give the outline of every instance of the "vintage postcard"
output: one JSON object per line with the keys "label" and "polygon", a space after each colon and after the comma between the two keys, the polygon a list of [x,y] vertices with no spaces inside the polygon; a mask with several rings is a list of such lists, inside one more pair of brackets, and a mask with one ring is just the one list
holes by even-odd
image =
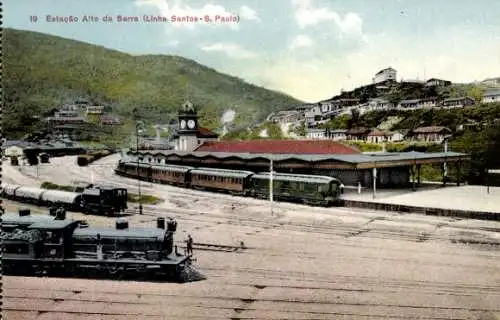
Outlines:
{"label": "vintage postcard", "polygon": [[87,0],[7,0],[2,3],[2,61],[1,290],[2,319],[92,319],[265,319],[269,320],[356,319],[500,319],[500,19],[500,2],[491,0],[467,1],[393,0]]}

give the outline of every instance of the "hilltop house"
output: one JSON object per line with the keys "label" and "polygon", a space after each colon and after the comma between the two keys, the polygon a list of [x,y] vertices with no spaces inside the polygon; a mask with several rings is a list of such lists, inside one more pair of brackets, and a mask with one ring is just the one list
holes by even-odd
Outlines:
{"label": "hilltop house", "polygon": [[77,110],[73,110],[65,108],[62,108],[58,110],[58,111],[54,113],[54,117],[77,117],[79,116],[79,112]]}
{"label": "hilltop house", "polygon": [[327,137],[332,140],[337,141],[341,141],[346,140],[346,134],[347,130],[345,129],[328,129],[326,133]]}
{"label": "hilltop house", "polygon": [[303,119],[304,115],[299,112],[295,110],[287,110],[285,111],[280,111],[276,113],[271,115],[269,118],[269,120],[275,123],[293,123],[299,121]]}
{"label": "hilltop house", "polygon": [[390,132],[384,131],[377,129],[373,129],[367,134],[367,138],[366,141],[370,143],[377,143],[388,142],[390,141],[392,136]]}
{"label": "hilltop house", "polygon": [[425,82],[425,86],[428,87],[440,87],[449,86],[453,83],[450,81],[435,78],[431,78]]}
{"label": "hilltop house", "polygon": [[369,134],[371,130],[368,128],[363,127],[359,127],[357,128],[352,128],[346,131],[346,139],[352,141],[362,141],[366,142]]}
{"label": "hilltop house", "polygon": [[372,110],[388,110],[393,108],[395,106],[387,100],[385,99],[378,98],[374,98],[374,99],[369,100],[367,109],[371,111]]}
{"label": "hilltop house", "polygon": [[359,99],[330,99],[328,100],[320,101],[319,104],[321,108],[320,111],[324,114],[328,113],[335,112],[339,113],[342,110],[347,107],[356,105],[359,103]]}
{"label": "hilltop house", "polygon": [[83,124],[87,122],[87,119],[84,117],[78,116],[64,117],[66,116],[61,116],[57,115],[53,117],[48,117],[45,119],[50,125],[54,125],[75,124]]}
{"label": "hilltop house", "polygon": [[396,81],[397,73],[397,71],[391,67],[384,69],[376,73],[372,80],[373,84],[376,84],[388,81]]}
{"label": "hilltop house", "polygon": [[427,127],[420,127],[414,130],[410,134],[411,140],[415,141],[419,141],[436,143],[440,143],[448,136],[452,134],[452,131],[448,128],[441,126],[431,126]]}
{"label": "hilltop house", "polygon": [[492,86],[500,86],[500,77],[497,77],[493,78],[489,78],[482,81],[481,83],[485,85]]}
{"label": "hilltop house", "polygon": [[326,139],[325,133],[325,129],[309,128],[307,128],[306,137],[306,138],[311,139]]}
{"label": "hilltop house", "polygon": [[420,101],[420,99],[410,99],[408,100],[404,100],[400,101],[397,107],[399,109],[406,109],[411,110],[409,109],[414,109],[418,108],[418,105]]}
{"label": "hilltop house", "polygon": [[315,106],[305,113],[305,117],[306,125],[310,125],[317,121],[321,120],[321,111],[320,106],[317,105]]}
{"label": "hilltop house", "polygon": [[104,106],[87,106],[86,109],[86,113],[87,115],[92,114],[103,114],[104,110]]}
{"label": "hilltop house", "polygon": [[492,90],[486,91],[483,95],[482,103],[489,103],[500,102],[500,89],[496,89],[498,90]]}
{"label": "hilltop house", "polygon": [[471,106],[475,104],[475,100],[469,97],[460,97],[458,98],[448,98],[443,100],[442,105],[443,108],[460,108],[462,107]]}
{"label": "hilltop house", "polygon": [[303,105],[299,105],[294,108],[296,111],[304,114],[308,111],[312,109],[314,107],[318,105],[316,104],[301,104]]}
{"label": "hilltop house", "polygon": [[401,132],[397,131],[393,131],[395,132],[391,132],[390,142],[399,142],[404,141],[405,137],[405,134]]}
{"label": "hilltop house", "polygon": [[417,106],[419,108],[432,108],[437,106],[439,101],[437,97],[428,97],[430,98],[419,99]]}

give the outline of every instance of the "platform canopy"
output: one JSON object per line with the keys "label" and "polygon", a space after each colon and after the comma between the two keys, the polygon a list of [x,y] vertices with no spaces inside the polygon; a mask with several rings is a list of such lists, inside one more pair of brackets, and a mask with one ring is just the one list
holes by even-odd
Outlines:
{"label": "platform canopy", "polygon": [[[365,169],[404,166],[422,164],[436,164],[446,162],[457,162],[471,159],[467,154],[455,152],[436,152],[432,153],[416,152],[394,152],[361,154],[284,154],[262,153],[239,153],[217,152],[186,152],[157,150],[159,151],[150,150],[148,151],[139,151],[139,155],[148,155],[154,158],[160,157],[165,158],[166,162],[173,162],[180,161],[184,163],[192,162],[207,163],[220,163],[247,164],[247,165],[268,163],[271,159],[278,166],[306,167],[313,166],[320,167],[326,169]],[[132,151],[129,155],[137,155],[136,151]]]}

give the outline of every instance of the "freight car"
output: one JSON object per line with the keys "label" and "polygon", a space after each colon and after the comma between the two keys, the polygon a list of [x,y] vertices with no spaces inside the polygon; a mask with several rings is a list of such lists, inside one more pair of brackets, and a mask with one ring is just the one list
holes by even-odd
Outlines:
{"label": "freight car", "polygon": [[[115,171],[116,174],[147,181],[171,184],[194,189],[230,193],[234,195],[247,196],[258,198],[267,198],[269,194],[270,178],[269,173],[255,173],[250,171],[207,168],[199,168],[184,166],[161,165],[132,162],[120,161]],[[343,189],[343,185],[338,179],[327,176],[296,174],[273,173],[273,193],[276,200],[298,202],[313,205],[329,206],[337,204]]]}
{"label": "freight car", "polygon": [[123,188],[114,188],[90,185],[85,188],[81,193],[65,191],[38,188],[9,184],[3,184],[1,194],[5,198],[25,203],[28,203],[39,206],[61,206],[68,210],[78,212],[106,215],[113,215],[127,209],[127,190]]}
{"label": "freight car", "polygon": [[2,216],[3,222],[2,235],[2,267],[5,274],[26,275],[69,275],[73,276],[80,275],[84,277],[101,276],[120,278],[125,276],[140,277],[149,277],[159,280],[163,278],[175,281],[188,280],[184,277],[194,273],[190,269],[191,257],[177,252],[177,248],[174,244],[174,235],[178,227],[175,220],[169,219],[165,225],[165,217],[158,218],[156,228],[129,228],[128,221],[118,219],[114,228],[99,228],[91,227],[85,222],[66,219],[65,212],[60,210],[56,216],[31,215],[29,210],[20,210],[18,214],[6,214]]}

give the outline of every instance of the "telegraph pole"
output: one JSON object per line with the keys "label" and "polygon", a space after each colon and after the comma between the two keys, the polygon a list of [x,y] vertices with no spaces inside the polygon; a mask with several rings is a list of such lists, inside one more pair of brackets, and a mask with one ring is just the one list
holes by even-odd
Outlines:
{"label": "telegraph pole", "polygon": [[446,179],[447,175],[447,164],[446,159],[447,161],[448,145],[448,137],[445,137],[444,144],[444,152],[445,160],[443,164],[444,168],[444,179]]}
{"label": "telegraph pole", "polygon": [[139,127],[140,123],[138,120],[136,123],[136,150],[137,168],[137,172],[138,186],[139,206],[139,214],[142,215],[143,213],[142,202],[141,189],[141,185],[139,173],[139,135],[138,137],[139,131]]}
{"label": "telegraph pole", "polygon": [[273,161],[271,158],[270,163],[270,172],[269,187],[270,195],[269,193],[270,203],[270,211],[272,216],[273,214]]}

